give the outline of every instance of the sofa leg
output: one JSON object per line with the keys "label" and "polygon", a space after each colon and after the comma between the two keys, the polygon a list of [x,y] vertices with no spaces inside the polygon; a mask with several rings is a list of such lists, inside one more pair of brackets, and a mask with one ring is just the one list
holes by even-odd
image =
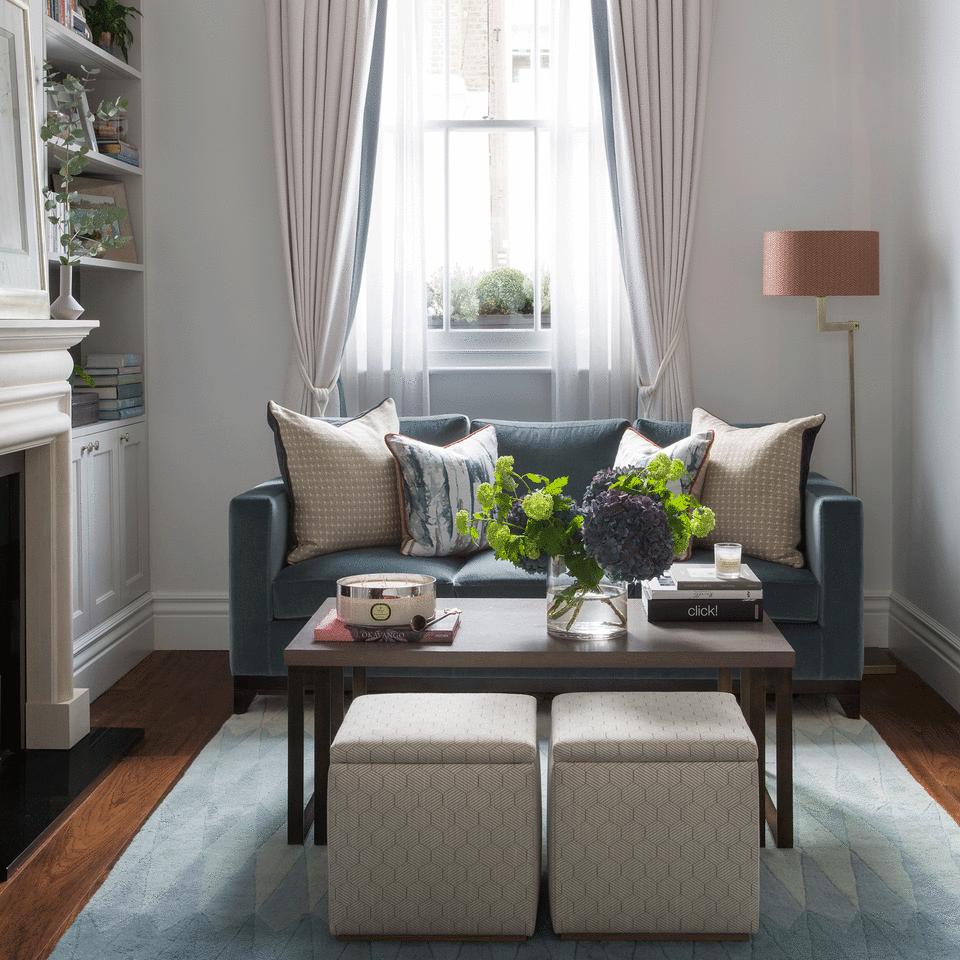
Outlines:
{"label": "sofa leg", "polygon": [[850,719],[861,719],[861,697],[859,691],[856,693],[849,693],[837,694],[837,698],[840,705],[846,716]]}
{"label": "sofa leg", "polygon": [[274,694],[286,693],[287,681],[285,676],[234,676],[234,714],[242,714],[246,713],[257,694],[263,692]]}
{"label": "sofa leg", "polygon": [[235,682],[233,712],[235,714],[245,714],[248,710],[252,702],[256,695],[256,690],[238,688]]}

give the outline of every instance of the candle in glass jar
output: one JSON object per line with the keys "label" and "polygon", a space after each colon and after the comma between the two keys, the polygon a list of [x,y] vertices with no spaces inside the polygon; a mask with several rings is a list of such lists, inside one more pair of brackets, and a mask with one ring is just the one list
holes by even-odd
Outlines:
{"label": "candle in glass jar", "polygon": [[721,579],[735,579],[740,576],[741,560],[741,543],[716,543],[715,548],[715,568],[716,576]]}
{"label": "candle in glass jar", "polygon": [[434,617],[436,608],[436,596],[435,577],[410,574],[378,574],[374,575],[360,575],[338,579],[337,611],[339,617],[346,623],[365,626],[408,626],[415,616],[430,620]]}

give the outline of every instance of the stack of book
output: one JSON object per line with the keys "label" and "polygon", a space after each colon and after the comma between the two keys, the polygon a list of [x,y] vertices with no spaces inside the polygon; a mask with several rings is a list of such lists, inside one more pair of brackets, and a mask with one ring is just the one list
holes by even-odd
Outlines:
{"label": "stack of book", "polygon": [[714,564],[677,563],[659,578],[642,583],[642,600],[650,622],[681,621],[760,621],[763,617],[762,583],[747,564],[741,564],[740,577],[733,579],[717,578]]}
{"label": "stack of book", "polygon": [[139,149],[128,142],[126,131],[126,114],[121,110],[116,116],[104,119],[98,117],[94,122],[94,130],[97,142],[97,147],[99,152],[135,166],[140,166]]}
{"label": "stack of book", "polygon": [[95,386],[91,386],[77,376],[72,381],[75,393],[96,393],[99,397],[99,420],[119,420],[143,415],[145,411],[143,388],[142,355],[133,353],[119,354],[90,354],[83,357],[84,372],[93,379]]}

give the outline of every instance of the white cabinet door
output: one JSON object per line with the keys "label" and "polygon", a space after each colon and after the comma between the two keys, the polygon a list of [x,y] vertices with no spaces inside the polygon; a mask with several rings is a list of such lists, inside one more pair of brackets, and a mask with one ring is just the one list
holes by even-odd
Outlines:
{"label": "white cabinet door", "polygon": [[85,486],[83,482],[82,469],[88,441],[84,438],[80,439],[74,438],[72,442],[71,457],[72,518],[73,564],[72,568],[73,582],[72,614],[73,620],[73,637],[78,637],[90,629],[91,623],[89,604],[89,589],[87,585],[87,573],[89,565],[88,551],[86,547],[89,535],[86,529],[87,510],[84,502]]}
{"label": "white cabinet door", "polygon": [[123,603],[129,603],[147,591],[149,582],[147,469],[146,425],[143,421],[118,428],[119,447],[120,503],[120,562],[122,595]]}
{"label": "white cabinet door", "polygon": [[75,537],[74,542],[74,637],[95,626],[117,611],[123,604],[120,571],[120,488],[118,431],[114,429],[73,440]]}

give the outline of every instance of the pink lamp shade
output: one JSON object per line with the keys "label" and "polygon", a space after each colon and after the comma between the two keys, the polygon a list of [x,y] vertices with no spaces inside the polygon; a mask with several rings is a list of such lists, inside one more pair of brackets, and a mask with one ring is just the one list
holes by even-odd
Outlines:
{"label": "pink lamp shade", "polygon": [[875,231],[853,231],[828,230],[824,231],[773,231],[764,233],[763,278],[763,294],[779,296],[809,296],[822,297],[851,295],[866,296],[879,295],[879,233]]}

